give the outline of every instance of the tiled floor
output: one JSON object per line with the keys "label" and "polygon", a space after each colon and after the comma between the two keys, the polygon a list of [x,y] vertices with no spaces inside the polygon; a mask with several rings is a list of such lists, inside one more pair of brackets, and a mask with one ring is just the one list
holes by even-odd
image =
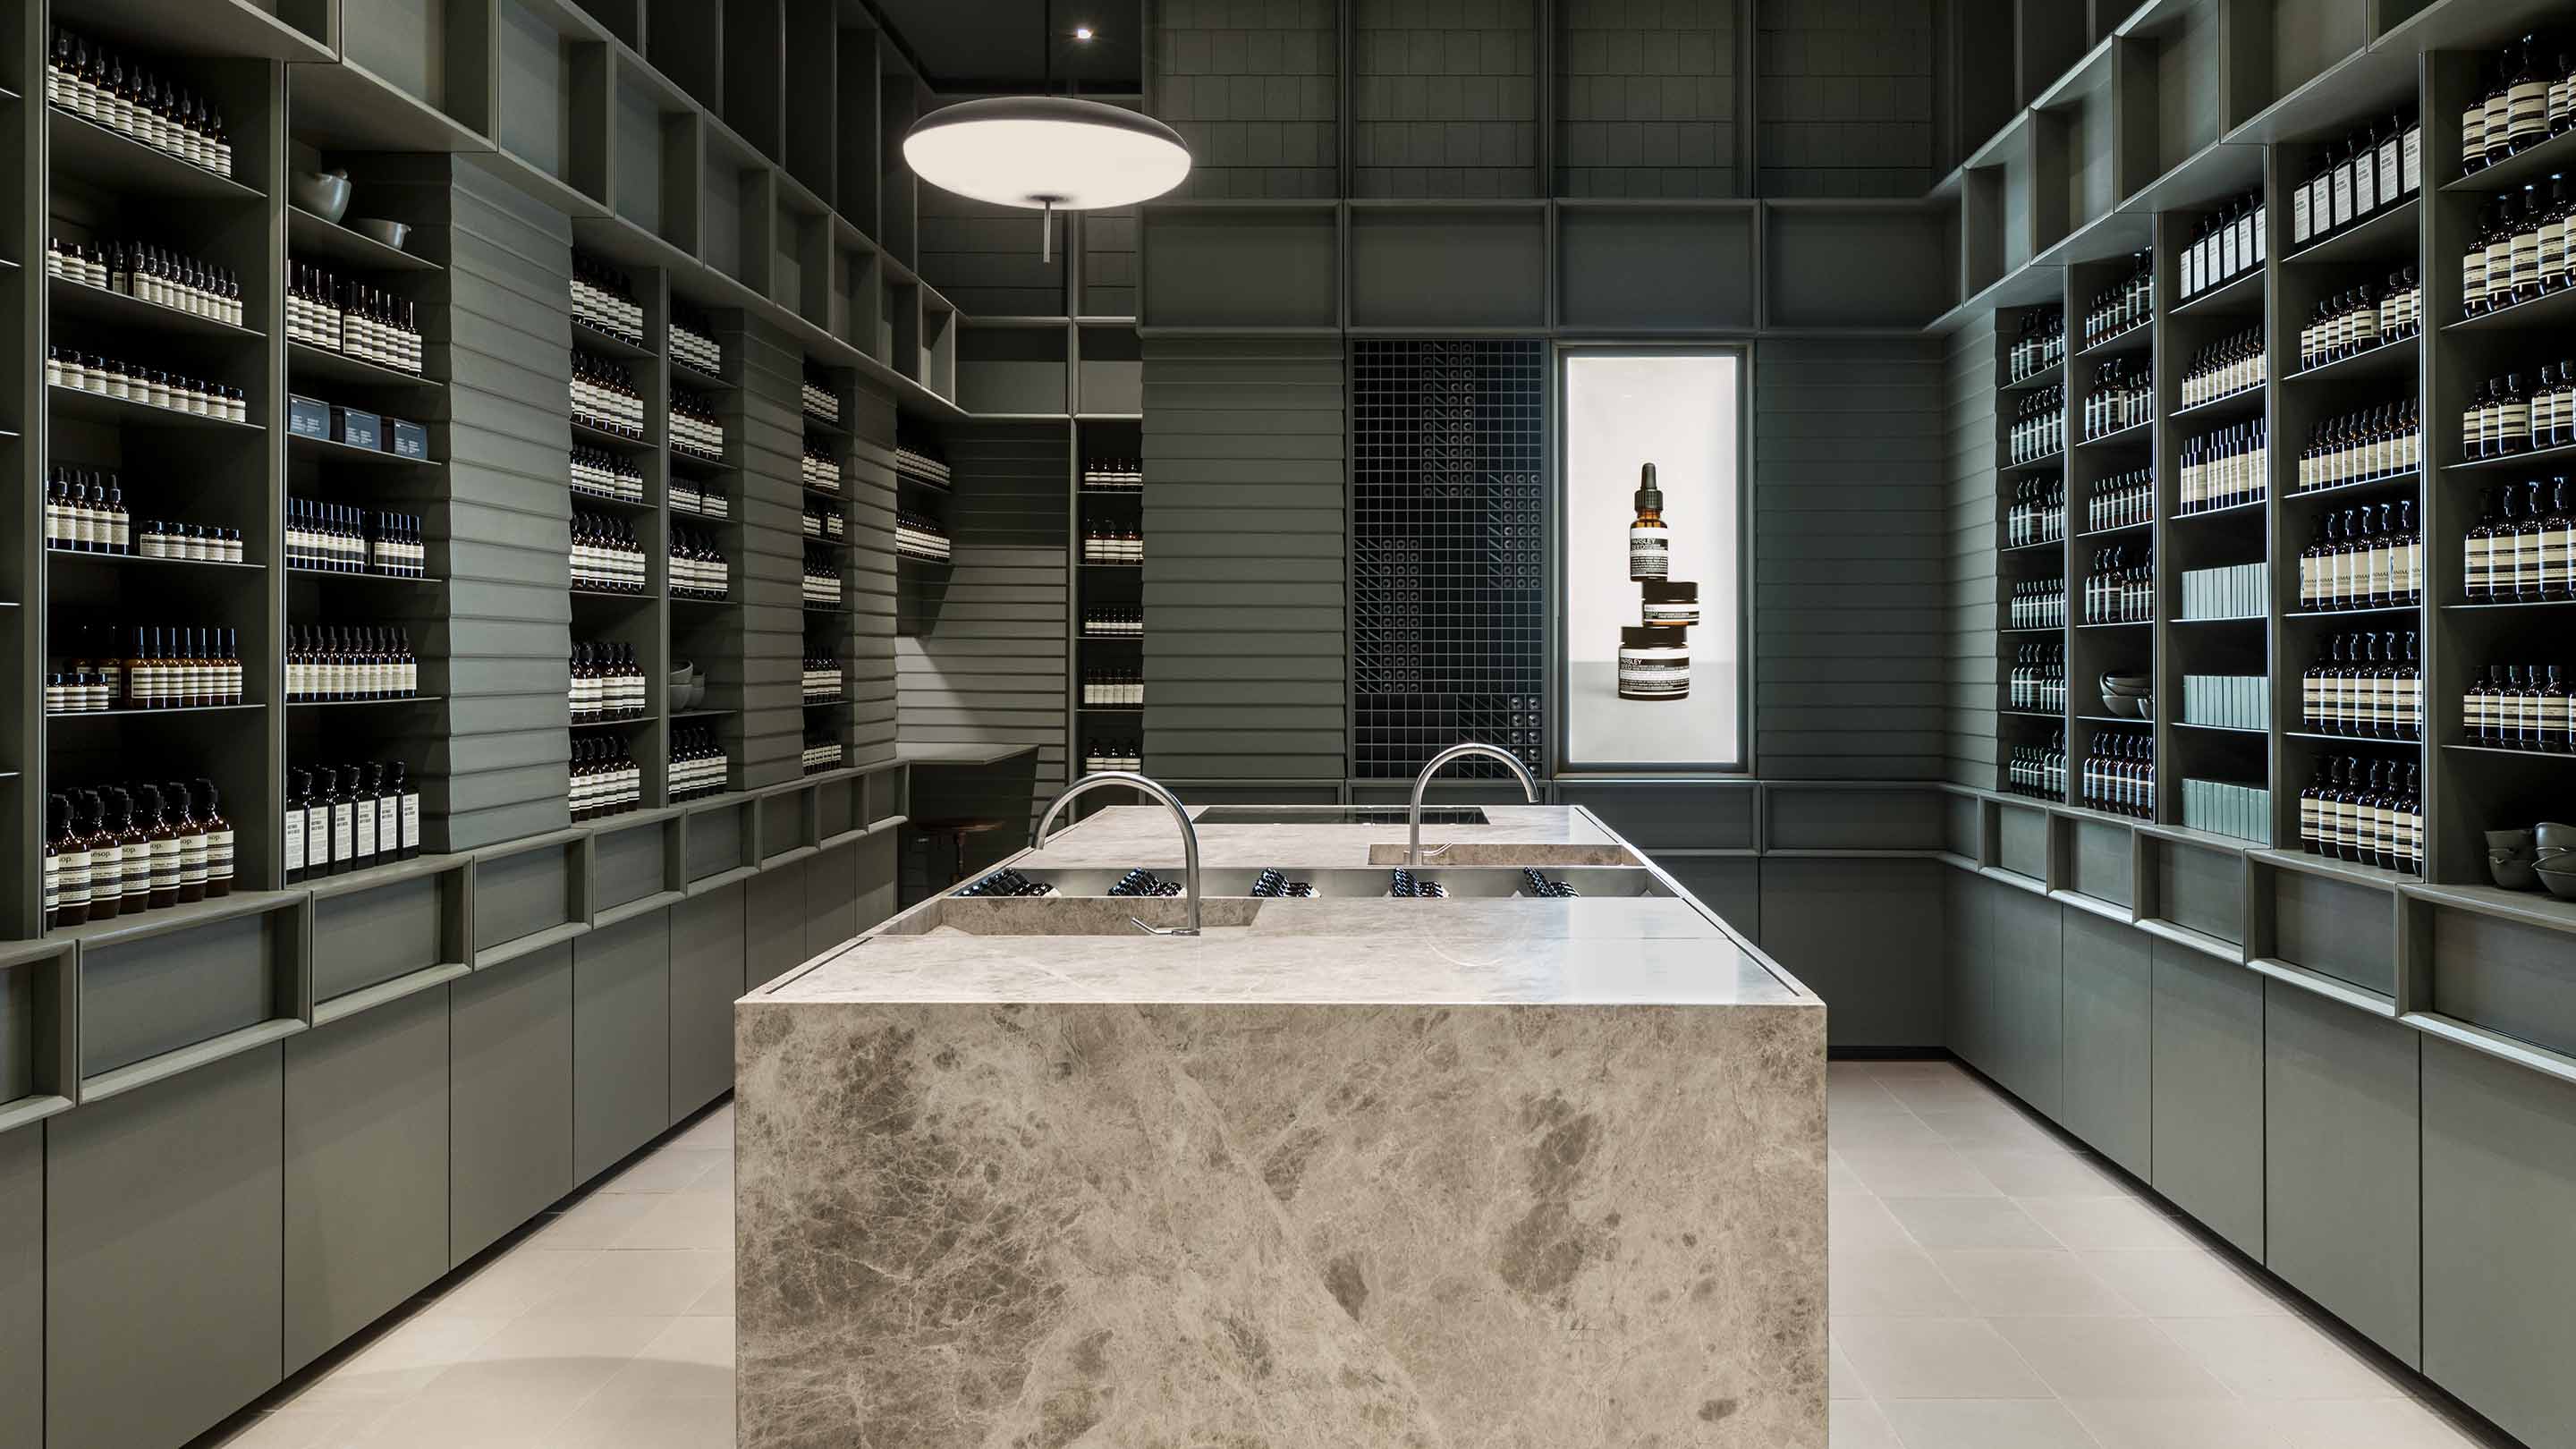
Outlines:
{"label": "tiled floor", "polygon": [[[2406,1385],[2107,1171],[1963,1070],[1935,1063],[1837,1063],[1832,1067],[1833,1449],[2456,1449],[2485,1443],[2410,1396]],[[719,1449],[732,1443],[731,1106],[726,1104],[660,1148],[223,1439],[226,1449],[537,1449]]]}

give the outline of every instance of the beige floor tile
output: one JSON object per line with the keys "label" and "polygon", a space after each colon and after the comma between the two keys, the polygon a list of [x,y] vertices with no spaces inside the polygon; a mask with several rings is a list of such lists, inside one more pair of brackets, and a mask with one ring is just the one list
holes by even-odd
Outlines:
{"label": "beige floor tile", "polygon": [[683,1314],[729,1274],[729,1253],[703,1249],[605,1251],[529,1311],[531,1316],[559,1318],[638,1316],[669,1318]]}
{"label": "beige floor tile", "polygon": [[415,1319],[458,1318],[480,1320],[515,1318],[554,1293],[568,1279],[597,1257],[597,1248],[571,1249],[545,1246],[542,1231],[517,1244],[475,1271],[471,1277],[418,1308]]}
{"label": "beige floor tile", "polygon": [[2221,1255],[2194,1248],[2085,1251],[2078,1255],[2086,1266],[2150,1316],[2162,1318],[2285,1315],[2296,1311],[2253,1274]]}
{"label": "beige floor tile", "polygon": [[721,1398],[730,1404],[735,1393],[735,1321],[730,1317],[709,1317],[676,1319],[664,1333],[620,1369],[601,1388],[595,1399],[614,1401]]}
{"label": "beige floor tile", "polygon": [[389,1406],[354,1445],[367,1449],[549,1449],[557,1449],[562,1439],[557,1428],[575,1405],[521,1400],[422,1397]]}
{"label": "beige floor tile", "polygon": [[1829,1397],[1836,1400],[1868,1398],[1868,1393],[1837,1341],[1829,1344]]}
{"label": "beige floor tile", "polygon": [[330,1367],[295,1392],[289,1404],[300,1410],[353,1410],[415,1396],[446,1369],[465,1360],[509,1325],[509,1317],[474,1318],[416,1313]]}
{"label": "beige floor tile", "polygon": [[1829,1255],[1829,1310],[1835,1314],[1954,1316],[1966,1316],[1970,1307],[1922,1250],[1909,1246],[1904,1248],[1842,1251]]}
{"label": "beige floor tile", "polygon": [[735,1107],[731,1101],[727,1101],[693,1123],[667,1143],[666,1147],[682,1149],[720,1149],[730,1155],[734,1142]]}
{"label": "beige floor tile", "polygon": [[2291,1435],[2282,1418],[2286,1406],[2249,1403],[2233,1399],[2200,1400],[2071,1400],[2068,1406],[2105,1449],[2305,1449]]}
{"label": "beige floor tile", "polygon": [[730,1395],[720,1398],[681,1399],[646,1402],[618,1399],[604,1393],[576,1411],[558,1427],[555,1449],[732,1449],[735,1444],[735,1406]]}
{"label": "beige floor tile", "polygon": [[1834,1252],[1880,1248],[1909,1248],[1915,1246],[1915,1240],[1882,1200],[1872,1195],[1844,1195],[1829,1198],[1829,1248]]}
{"label": "beige floor tile", "polygon": [[2136,1315],[2137,1309],[2065,1249],[2000,1249],[1972,1248],[1933,1250],[1931,1258],[1976,1313],[1990,1317],[2066,1315],[2104,1317]]}
{"label": "beige floor tile", "polygon": [[1829,1449],[1903,1449],[1903,1445],[1875,1403],[1866,1399],[1846,1399],[1830,1404],[1829,1433]]}
{"label": "beige floor tile", "polygon": [[2018,1198],[2125,1196],[2129,1187],[2097,1159],[2071,1152],[1973,1148],[1963,1150],[1970,1163],[2006,1195]]}
{"label": "beige floor tile", "polygon": [[680,1191],[703,1179],[710,1172],[723,1167],[729,1173],[731,1153],[723,1148],[693,1149],[668,1145],[628,1167],[599,1190],[610,1193],[656,1193]]}
{"label": "beige floor tile", "polygon": [[1860,1194],[1869,1196],[1870,1190],[1839,1155],[1828,1151],[1828,1195]]}
{"label": "beige floor tile", "polygon": [[2071,1249],[2177,1249],[2203,1246],[2189,1231],[2146,1199],[2123,1197],[2032,1197],[2026,1211],[2059,1241]]}
{"label": "beige floor tile", "polygon": [[2385,1377],[2357,1351],[2300,1318],[2285,1316],[2249,1316],[2229,1318],[2177,1318],[2156,1320],[2160,1327],[2240,1396],[2250,1400],[2363,1399],[2404,1396],[2408,1391],[2399,1380]]}
{"label": "beige floor tile", "polygon": [[1986,1322],[1978,1319],[1836,1317],[1832,1331],[1873,1399],[1903,1398],[2019,1398],[2047,1396],[2048,1388],[2023,1357]]}
{"label": "beige floor tile", "polygon": [[563,1318],[557,1319],[527,1317],[514,1322],[466,1361],[444,1371],[419,1396],[428,1400],[518,1401],[530,1405],[531,1415],[559,1417],[588,1398],[666,1329],[670,1320],[639,1317]]}
{"label": "beige floor tile", "polygon": [[2096,1441],[2066,1408],[2054,1399],[1988,1400],[1884,1400],[1879,1405],[1906,1449],[2098,1449]]}
{"label": "beige floor tile", "polygon": [[1925,1148],[1854,1149],[1839,1154],[1866,1186],[1883,1197],[1916,1196],[1997,1196],[1998,1187],[1978,1170],[1965,1151],[1943,1147]]}
{"label": "beige floor tile", "polygon": [[593,1192],[531,1234],[527,1242],[538,1247],[552,1249],[605,1248],[663,1204],[669,1194],[634,1194]]}
{"label": "beige floor tile", "polygon": [[1846,1150],[1929,1149],[1945,1148],[1952,1145],[1913,1114],[1899,1108],[1889,1115],[1858,1115],[1837,1110],[1831,1114],[1828,1139],[1833,1148]]}
{"label": "beige floor tile", "polygon": [[2298,1449],[2501,1449],[2511,1441],[2484,1428],[2458,1425],[2416,1400],[2366,1399],[2362,1400],[2315,1400],[2275,1405]]}
{"label": "beige floor tile", "polygon": [[2152,1321],[2142,1318],[2031,1317],[1994,1320],[1997,1333],[2016,1348],[2059,1397],[2066,1399],[2227,1399],[2230,1391],[2179,1345],[2164,1335]]}
{"label": "beige floor tile", "polygon": [[733,1202],[728,1181],[726,1192],[690,1191],[639,1199],[650,1204],[652,1209],[621,1232],[610,1246],[620,1249],[703,1249],[731,1251],[733,1246]]}
{"label": "beige floor tile", "polygon": [[728,1252],[719,1254],[721,1261],[720,1279],[686,1309],[684,1316],[718,1316],[730,1318],[735,1315],[735,1270],[732,1255]]}
{"label": "beige floor tile", "polygon": [[236,1426],[227,1436],[211,1440],[208,1449],[341,1449],[362,1439],[391,1406],[383,1404],[315,1409],[291,1407],[253,1416]]}
{"label": "beige floor tile", "polygon": [[2059,1244],[2044,1227],[2012,1200],[1998,1197],[1885,1198],[1886,1207],[1917,1244],[1927,1248],[2053,1248]]}
{"label": "beige floor tile", "polygon": [[2013,1109],[1988,1103],[1964,1106],[1916,1108],[1917,1119],[1952,1147],[2062,1153],[2075,1149]]}

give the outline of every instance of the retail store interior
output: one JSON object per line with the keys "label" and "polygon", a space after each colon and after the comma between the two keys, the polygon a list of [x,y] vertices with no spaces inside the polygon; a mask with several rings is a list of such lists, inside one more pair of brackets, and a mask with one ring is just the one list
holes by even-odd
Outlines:
{"label": "retail store interior", "polygon": [[2481,0],[0,0],[0,166],[22,198],[0,246],[0,756],[0,1449],[888,1449],[1688,1445],[1724,1449],[2576,1449],[2576,370],[2576,2]]}

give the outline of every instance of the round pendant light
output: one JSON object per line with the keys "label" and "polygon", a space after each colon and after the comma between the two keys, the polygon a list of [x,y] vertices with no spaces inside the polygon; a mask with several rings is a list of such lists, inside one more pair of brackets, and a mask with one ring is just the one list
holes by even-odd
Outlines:
{"label": "round pendant light", "polygon": [[1169,192],[1187,176],[1192,159],[1177,133],[1157,119],[1120,107],[1064,96],[1006,96],[960,102],[925,115],[910,129],[902,145],[906,161],[918,177],[942,189],[987,203],[1049,211],[1131,206]]}

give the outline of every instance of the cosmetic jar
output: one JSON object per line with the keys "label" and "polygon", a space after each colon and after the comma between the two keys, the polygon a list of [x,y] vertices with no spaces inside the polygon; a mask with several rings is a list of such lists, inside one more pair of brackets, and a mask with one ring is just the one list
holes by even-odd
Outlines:
{"label": "cosmetic jar", "polygon": [[1643,599],[1643,623],[1648,626],[1688,627],[1697,625],[1700,621],[1697,584],[1693,582],[1664,582],[1646,581],[1641,584]]}
{"label": "cosmetic jar", "polygon": [[1619,698],[1644,701],[1679,700],[1687,697],[1689,689],[1689,657],[1685,630],[1664,626],[1622,627],[1617,669],[1617,691]]}

